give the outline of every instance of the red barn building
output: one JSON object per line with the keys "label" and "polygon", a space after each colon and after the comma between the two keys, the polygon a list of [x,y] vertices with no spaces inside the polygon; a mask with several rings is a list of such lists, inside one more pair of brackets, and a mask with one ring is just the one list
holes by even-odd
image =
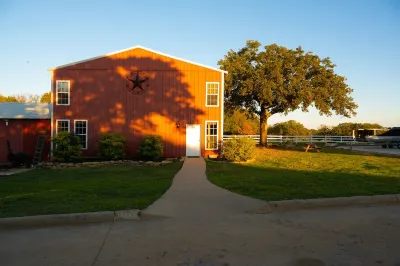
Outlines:
{"label": "red barn building", "polygon": [[42,159],[45,159],[49,157],[50,147],[50,132],[51,104],[34,104],[12,103],[0,103],[0,163],[4,163],[8,161],[7,158],[8,153],[7,144],[9,140],[11,148],[14,153],[23,152],[29,155],[33,156],[35,149],[37,139],[39,132],[46,131],[48,137],[45,143],[42,155]]}
{"label": "red barn building", "polygon": [[138,46],[129,49],[61,66],[51,69],[51,76],[53,111],[51,126],[53,136],[62,131],[70,131],[80,135],[85,156],[94,156],[98,155],[98,142],[101,132],[121,133],[126,137],[127,143],[126,151],[128,158],[137,156],[138,145],[142,136],[148,134],[160,135],[164,141],[164,155],[168,157],[191,156],[204,156],[215,153],[219,150],[223,135],[224,85],[224,79],[225,71],[181,59]]}

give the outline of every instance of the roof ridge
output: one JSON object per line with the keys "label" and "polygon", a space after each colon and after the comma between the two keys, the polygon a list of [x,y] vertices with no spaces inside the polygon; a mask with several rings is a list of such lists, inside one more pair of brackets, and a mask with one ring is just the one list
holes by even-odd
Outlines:
{"label": "roof ridge", "polygon": [[223,70],[213,67],[205,65],[188,60],[180,58],[160,52],[138,45],[127,48],[109,53],[97,56],[74,62],[62,65],[52,68],[49,69],[49,71],[53,71],[54,70],[59,69],[78,64],[106,57],[131,50],[137,49],[141,49],[163,56],[167,57],[184,62],[206,68],[224,73],[228,73],[227,71]]}

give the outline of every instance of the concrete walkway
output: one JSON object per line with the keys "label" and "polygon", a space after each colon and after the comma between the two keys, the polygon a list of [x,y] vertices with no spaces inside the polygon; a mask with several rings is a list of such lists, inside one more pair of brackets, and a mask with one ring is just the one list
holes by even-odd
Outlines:
{"label": "concrete walkway", "polygon": [[206,173],[206,164],[203,158],[186,158],[182,168],[175,177],[171,188],[157,201],[143,211],[144,215],[148,214],[179,218],[200,220],[216,218],[245,213],[247,211],[260,208],[265,205],[265,202],[236,194],[230,192],[214,185],[207,180]]}

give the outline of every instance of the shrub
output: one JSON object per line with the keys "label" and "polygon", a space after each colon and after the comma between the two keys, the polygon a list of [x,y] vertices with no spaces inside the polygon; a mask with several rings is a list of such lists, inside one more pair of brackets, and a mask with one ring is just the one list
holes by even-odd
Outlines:
{"label": "shrub", "polygon": [[55,145],[54,150],[53,152],[55,157],[59,159],[63,159],[65,161],[70,161],[75,158],[79,156],[81,154],[82,146],[81,146],[79,137],[74,135],[74,134],[67,132],[59,132],[52,140]]}
{"label": "shrub", "polygon": [[125,136],[119,133],[104,133],[100,135],[99,148],[100,153],[101,157],[102,157],[109,160],[114,160],[121,159],[124,157],[125,153],[125,145],[126,141]]}
{"label": "shrub", "polygon": [[139,152],[140,156],[145,159],[150,159],[154,160],[159,159],[163,157],[163,152],[164,148],[163,141],[161,137],[162,136],[152,135],[146,135],[142,137],[138,152]]}
{"label": "shrub", "polygon": [[256,144],[251,138],[234,138],[230,140],[225,142],[224,141],[223,154],[224,156],[227,160],[232,161],[246,161],[250,159],[252,159],[255,150]]}

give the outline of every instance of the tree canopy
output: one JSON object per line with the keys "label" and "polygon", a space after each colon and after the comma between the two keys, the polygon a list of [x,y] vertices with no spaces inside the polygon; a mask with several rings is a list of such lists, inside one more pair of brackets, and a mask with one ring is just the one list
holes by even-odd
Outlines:
{"label": "tree canopy", "polygon": [[311,131],[305,127],[304,126],[303,124],[294,120],[289,120],[289,121],[274,124],[274,125],[270,126],[268,130],[269,134],[275,135],[296,136],[307,136],[311,134]]}
{"label": "tree canopy", "polygon": [[50,101],[50,92],[46,92],[48,93],[44,93],[42,96],[35,94],[17,94],[9,96],[4,96],[0,94],[0,102],[7,102],[26,103],[39,103],[37,102],[45,103],[49,103]]}
{"label": "tree canopy", "polygon": [[4,96],[0,94],[0,102],[17,102],[19,101],[15,98],[17,97],[11,96]]}
{"label": "tree canopy", "polygon": [[238,51],[230,50],[218,63],[221,68],[229,72],[225,81],[225,97],[227,109],[245,108],[251,113],[258,115],[260,119],[260,144],[266,144],[267,121],[270,116],[277,113],[287,113],[299,109],[306,111],[312,106],[319,110],[320,114],[329,116],[333,113],[347,117],[355,115],[356,104],[350,95],[353,91],[346,83],[344,78],[334,72],[335,65],[327,58],[321,58],[310,52],[304,52],[301,47],[290,49],[274,44],[265,46],[260,50],[261,44],[257,41],[247,41],[247,45]]}
{"label": "tree canopy", "polygon": [[40,101],[42,103],[50,103],[51,101],[51,92],[47,92],[45,93],[41,96]]}

